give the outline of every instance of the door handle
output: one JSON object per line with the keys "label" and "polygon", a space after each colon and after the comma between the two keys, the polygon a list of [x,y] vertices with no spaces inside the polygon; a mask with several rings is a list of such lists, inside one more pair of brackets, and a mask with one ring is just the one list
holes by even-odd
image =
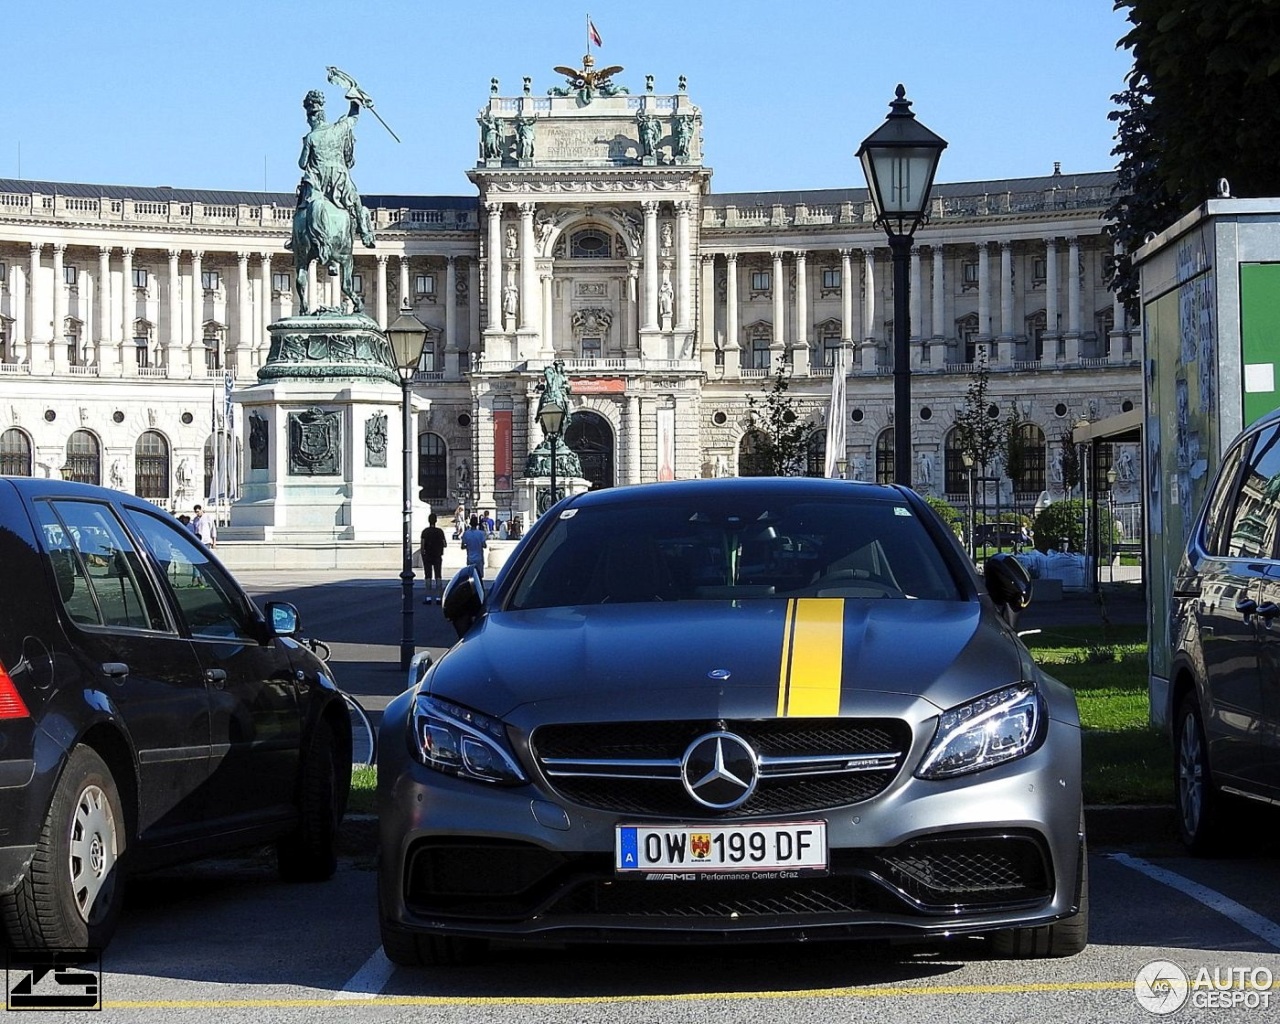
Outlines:
{"label": "door handle", "polygon": [[1257,602],[1251,598],[1238,598],[1235,603],[1235,610],[1241,614],[1247,624],[1253,615],[1258,613],[1259,608]]}
{"label": "door handle", "polygon": [[104,674],[115,682],[122,683],[127,677],[129,673],[129,667],[126,663],[116,662],[106,662],[101,664],[101,669]]}
{"label": "door handle", "polygon": [[211,684],[216,688],[223,688],[227,679],[227,674],[225,670],[217,668],[206,669],[204,674],[206,682]]}
{"label": "door handle", "polygon": [[1267,601],[1262,604],[1257,606],[1256,613],[1264,622],[1265,626],[1269,627],[1272,621],[1280,612],[1280,605],[1270,601]]}

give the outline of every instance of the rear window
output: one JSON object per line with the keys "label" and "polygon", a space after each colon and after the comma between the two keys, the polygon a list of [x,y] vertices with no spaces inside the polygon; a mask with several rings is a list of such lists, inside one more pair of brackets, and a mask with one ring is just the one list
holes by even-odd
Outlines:
{"label": "rear window", "polygon": [[879,599],[962,600],[962,595],[933,539],[908,505],[892,499],[803,501],[757,494],[750,497],[703,495],[685,502],[587,506],[563,511],[513,585],[507,608],[520,609],[566,605],[662,601],[771,599],[804,596]]}

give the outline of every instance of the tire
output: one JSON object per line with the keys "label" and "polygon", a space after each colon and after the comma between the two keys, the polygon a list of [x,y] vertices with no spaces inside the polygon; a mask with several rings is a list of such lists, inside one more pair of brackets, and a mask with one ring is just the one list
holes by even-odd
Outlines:
{"label": "tire", "polygon": [[384,920],[381,924],[381,942],[387,958],[397,965],[416,967],[423,966],[455,966],[475,964],[482,960],[488,948],[487,940],[466,937],[419,934],[391,929]]}
{"label": "tire", "polygon": [[1174,749],[1174,798],[1177,823],[1181,840],[1191,853],[1200,856],[1220,854],[1229,847],[1232,835],[1226,797],[1218,791],[1213,782],[1201,712],[1196,694],[1192,691],[1184,695],[1179,702],[1175,718]]}
{"label": "tire", "polygon": [[0,914],[12,948],[36,951],[63,949],[84,952],[99,951],[109,943],[117,927],[123,899],[123,865],[128,844],[126,820],[111,770],[93,749],[79,744],[71,752],[55,789],[29,870],[13,893],[0,899]]}
{"label": "tire", "polygon": [[[1086,842],[1081,843],[1082,858],[1078,910],[1074,915],[1049,925],[1012,929],[994,933],[990,937],[990,947],[993,954],[1003,959],[1027,959],[1060,958],[1077,955],[1087,947],[1089,923],[1089,877]],[[1083,832],[1083,816],[1080,823]]]}
{"label": "tire", "polygon": [[277,843],[277,859],[279,875],[286,881],[315,882],[327,880],[335,873],[337,864],[337,841],[343,801],[339,793],[339,774],[335,759],[333,731],[326,722],[320,721],[316,726],[301,769],[299,796],[299,820],[296,829]]}

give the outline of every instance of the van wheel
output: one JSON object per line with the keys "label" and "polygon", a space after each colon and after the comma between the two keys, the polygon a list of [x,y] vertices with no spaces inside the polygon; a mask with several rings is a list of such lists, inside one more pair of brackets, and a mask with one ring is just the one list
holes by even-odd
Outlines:
{"label": "van wheel", "polygon": [[81,744],[72,750],[53,795],[30,868],[14,892],[0,899],[0,913],[12,948],[34,950],[63,949],[89,952],[106,947],[117,927],[123,897],[122,866],[127,843],[127,830],[118,791],[109,768],[95,751]]}
{"label": "van wheel", "polygon": [[302,765],[299,801],[299,820],[296,829],[277,843],[277,859],[279,875],[286,881],[306,882],[325,881],[335,873],[337,864],[337,840],[343,802],[339,794],[338,770],[335,760],[333,731],[323,720],[316,725]]}

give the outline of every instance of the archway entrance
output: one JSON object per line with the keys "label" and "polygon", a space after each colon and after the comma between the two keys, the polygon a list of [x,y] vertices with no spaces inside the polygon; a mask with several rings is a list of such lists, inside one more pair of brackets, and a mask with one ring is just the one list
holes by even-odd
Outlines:
{"label": "archway entrance", "polygon": [[590,481],[592,490],[610,487],[615,484],[614,435],[609,422],[597,413],[579,409],[574,414],[565,435],[565,442],[578,456],[586,479]]}

